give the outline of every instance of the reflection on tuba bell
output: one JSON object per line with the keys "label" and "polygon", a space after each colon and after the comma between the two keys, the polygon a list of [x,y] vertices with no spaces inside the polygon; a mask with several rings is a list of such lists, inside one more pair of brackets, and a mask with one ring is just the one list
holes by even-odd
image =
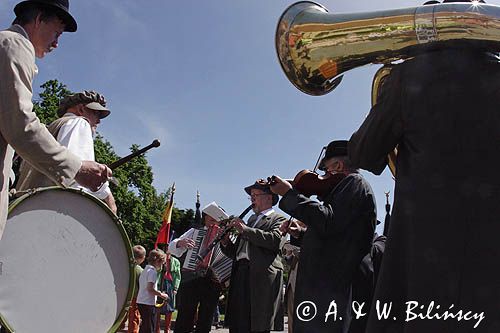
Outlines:
{"label": "reflection on tuba bell", "polygon": [[291,5],[282,15],[278,23],[275,42],[279,60],[288,79],[300,90],[311,95],[323,95],[334,89],[340,82],[342,73],[356,67],[371,63],[389,63],[396,60],[405,59],[436,48],[464,46],[493,51],[500,50],[500,6],[477,3],[448,3],[382,11],[348,14],[331,14],[322,6],[312,2],[304,1]]}
{"label": "reflection on tuba bell", "polygon": [[[372,82],[372,86],[371,105],[374,106],[377,102],[380,95],[380,88],[385,80],[391,72],[393,66],[389,64],[381,67],[376,73]],[[396,177],[396,162],[398,146],[393,151],[388,154],[388,166],[393,176]]]}

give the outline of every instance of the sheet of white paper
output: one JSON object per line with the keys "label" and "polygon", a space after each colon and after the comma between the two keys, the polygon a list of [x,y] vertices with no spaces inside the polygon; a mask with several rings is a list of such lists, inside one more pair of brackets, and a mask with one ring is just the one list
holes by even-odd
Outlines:
{"label": "sheet of white paper", "polygon": [[229,218],[229,216],[221,207],[220,208],[216,202],[211,202],[202,209],[202,212],[210,216],[218,221],[221,221]]}

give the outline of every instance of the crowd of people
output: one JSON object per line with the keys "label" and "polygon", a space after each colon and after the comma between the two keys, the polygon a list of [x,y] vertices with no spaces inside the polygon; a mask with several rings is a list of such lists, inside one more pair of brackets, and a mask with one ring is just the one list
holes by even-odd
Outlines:
{"label": "crowd of people", "polygon": [[[363,123],[349,140],[336,140],[329,143],[318,167],[335,180],[313,200],[293,184],[276,175],[249,185],[244,190],[250,197],[253,213],[246,222],[241,218],[231,218],[223,228],[229,230],[213,250],[219,250],[232,261],[230,278],[227,285],[216,278],[216,272],[210,266],[201,272],[181,270],[187,251],[197,246],[193,228],[170,243],[167,250],[151,249],[148,254],[142,245],[133,248],[138,285],[128,315],[128,332],[158,333],[161,312],[165,319],[165,332],[169,329],[173,311],[178,310],[174,333],[209,332],[224,289],[228,285],[224,324],[233,333],[283,331],[284,309],[288,310],[290,333],[461,332],[500,332],[499,306],[500,286],[494,263],[500,259],[500,249],[497,245],[500,181],[495,175],[500,164],[500,116],[495,99],[500,96],[496,77],[500,75],[498,59],[483,50],[456,47],[433,50],[396,65],[382,85],[379,98]],[[58,46],[58,38],[64,31],[73,32],[78,28],[66,0],[26,0],[14,7],[16,18],[10,28],[0,32],[0,158],[3,162],[0,177],[0,238],[7,219],[9,180],[14,150],[23,160],[17,191],[51,184],[80,187],[101,199],[116,213],[116,204],[107,182],[113,173],[107,166],[95,162],[92,137],[99,122],[111,113],[103,96],[93,91],[83,91],[61,100],[57,119],[46,128],[32,111],[32,81],[36,72],[35,57],[41,58]],[[377,219],[375,195],[359,168],[380,174],[388,164],[387,156],[397,147],[394,209],[385,252],[374,260],[374,253],[383,250],[382,239],[375,234]],[[361,287],[354,282],[363,266],[377,271],[368,282],[369,298],[358,299]],[[282,251],[290,236],[294,251],[285,252],[293,267],[287,289],[288,305],[284,304],[284,263]],[[208,230],[221,223],[220,217],[203,212],[204,228]],[[288,218],[274,209],[277,203]]]}
{"label": "crowd of people", "polygon": [[[300,250],[300,260],[296,260],[288,297],[291,304],[287,307],[289,319],[289,330],[296,332],[347,332],[350,326],[351,284],[362,260],[371,250],[376,222],[375,200],[370,186],[352,165],[347,155],[347,140],[337,140],[329,144],[320,165],[328,174],[340,175],[322,202],[310,199],[299,193],[287,182],[275,175],[271,181],[259,180],[244,189],[250,197],[253,213],[246,223],[240,218],[231,219],[227,227],[235,231],[237,236],[232,238],[229,232],[220,242],[220,249],[233,263],[228,289],[224,324],[232,332],[264,332],[284,330],[284,305],[283,284],[284,261],[281,253],[289,233],[294,240],[295,248]],[[224,288],[214,277],[214,272],[210,268],[204,271],[183,271],[178,293],[177,314],[174,331],[179,333],[198,332],[210,332],[218,302]],[[332,299],[336,302],[338,316],[344,319],[326,323],[321,315],[316,320],[304,321],[296,311],[296,305],[306,301],[314,302],[318,311],[328,312]],[[187,250],[197,247],[194,227],[169,243],[168,252],[185,262]],[[204,230],[219,225],[218,217],[210,215],[203,209]],[[146,280],[152,285],[158,278],[158,274],[152,274],[148,281],[143,272],[139,279],[139,296],[146,287]],[[281,209],[299,220],[289,220],[274,210],[279,201]],[[149,294],[163,297],[157,289],[150,287]],[[142,320],[151,321],[151,314],[141,312]],[[144,324],[147,328],[144,332],[154,332],[157,328]],[[155,302],[151,297],[150,307],[153,311]],[[139,311],[141,305],[138,297]]]}

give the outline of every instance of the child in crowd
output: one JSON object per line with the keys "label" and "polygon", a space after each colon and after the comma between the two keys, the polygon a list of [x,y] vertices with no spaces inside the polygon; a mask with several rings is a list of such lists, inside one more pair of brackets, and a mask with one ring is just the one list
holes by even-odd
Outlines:
{"label": "child in crowd", "polygon": [[[179,260],[172,256],[167,251],[167,258],[165,268],[165,272],[163,282],[162,290],[167,294],[169,298],[160,309],[160,313],[165,315],[165,326],[164,333],[169,333],[170,325],[172,314],[175,310],[176,304],[176,296],[179,286],[181,279],[181,266]],[[160,333],[160,327],[157,326],[156,333]]]}
{"label": "child in crowd", "polygon": [[168,299],[168,295],[158,290],[157,282],[158,273],[162,268],[166,260],[166,254],[161,250],[155,249],[150,251],[147,260],[148,264],[140,275],[139,282],[139,290],[137,298],[137,304],[141,317],[141,321],[139,333],[155,333],[156,325],[156,297],[158,296],[166,300]]}
{"label": "child in crowd", "polygon": [[141,317],[137,305],[137,297],[139,289],[139,278],[143,270],[143,269],[140,265],[144,262],[146,255],[146,251],[144,247],[140,245],[135,245],[133,248],[133,252],[135,264],[134,270],[135,270],[136,281],[136,285],[133,298],[132,299],[128,317],[128,333],[138,333]]}

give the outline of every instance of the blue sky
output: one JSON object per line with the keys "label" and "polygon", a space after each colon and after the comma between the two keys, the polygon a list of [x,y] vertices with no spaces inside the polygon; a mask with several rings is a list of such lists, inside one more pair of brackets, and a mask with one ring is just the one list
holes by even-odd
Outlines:
{"label": "blue sky", "polygon": [[[113,146],[119,155],[126,155],[131,144],[147,145],[155,138],[160,138],[162,146],[148,153],[148,159],[152,165],[157,189],[164,192],[175,180],[177,189],[175,199],[177,208],[194,208],[197,189],[201,194],[202,206],[215,200],[229,212],[238,215],[249,203],[243,188],[258,179],[275,174],[292,179],[299,170],[314,167],[320,148],[334,139],[348,138],[360,125],[370,108],[371,81],[378,66],[370,65],[347,72],[339,88],[321,98],[305,95],[292,86],[281,71],[274,46],[274,35],[278,18],[293,1],[259,0],[166,1],[162,0],[135,1],[129,0],[70,0],[71,11],[77,20],[79,27],[77,33],[63,33],[58,50],[38,61],[39,73],[33,85],[36,97],[43,82],[55,78],[67,85],[70,90],[94,89],[105,95],[112,113],[97,129]],[[331,13],[369,11],[417,6],[424,2],[414,0],[340,1],[326,0],[321,2]],[[387,169],[380,177],[363,172],[375,191],[380,219],[384,218],[385,191],[391,191],[391,200],[394,183]],[[18,0],[5,0],[0,3],[0,24],[7,28],[14,17],[12,10]],[[489,1],[491,5],[500,1]]]}

